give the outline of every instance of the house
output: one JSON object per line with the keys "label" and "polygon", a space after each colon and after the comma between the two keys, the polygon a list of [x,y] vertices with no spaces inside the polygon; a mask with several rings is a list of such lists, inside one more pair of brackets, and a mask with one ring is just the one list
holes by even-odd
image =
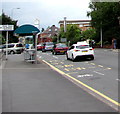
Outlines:
{"label": "house", "polygon": [[54,25],[50,26],[52,27],[49,27],[44,31],[40,34],[38,36],[38,43],[48,42],[52,42],[52,38],[55,36],[58,36],[60,29]]}
{"label": "house", "polygon": [[[82,31],[84,31],[90,28],[92,28],[91,23],[90,25],[91,20],[66,20],[66,24],[69,25],[67,24],[72,24],[76,25],[81,28]],[[64,20],[60,21],[59,20],[60,28],[64,26]]]}

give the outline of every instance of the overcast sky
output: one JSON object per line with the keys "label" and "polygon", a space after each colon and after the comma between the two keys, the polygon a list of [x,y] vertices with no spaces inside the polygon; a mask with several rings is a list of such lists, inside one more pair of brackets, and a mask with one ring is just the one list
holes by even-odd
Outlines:
{"label": "overcast sky", "polygon": [[[76,20],[91,19],[86,16],[87,15],[87,11],[90,11],[90,9],[88,8],[90,0],[32,0],[28,2],[28,0],[18,0],[20,1],[14,0],[3,0],[2,3],[2,8],[5,13],[6,14],[11,17],[13,17],[13,19],[18,20],[18,24],[19,26],[25,24],[34,24],[35,20],[38,19],[40,20],[40,28],[45,28],[45,30],[48,26],[57,25],[55,26],[59,27],[58,21],[63,20],[64,17],[67,17],[67,20]],[[16,9],[16,8],[20,8],[21,9]],[[15,2],[16,1],[18,2]]]}

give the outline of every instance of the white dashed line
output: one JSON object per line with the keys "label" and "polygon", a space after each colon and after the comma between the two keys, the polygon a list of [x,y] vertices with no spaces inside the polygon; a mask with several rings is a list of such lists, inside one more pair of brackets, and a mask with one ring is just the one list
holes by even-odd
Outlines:
{"label": "white dashed line", "polygon": [[92,74],[86,74],[82,75],[78,75],[77,77],[92,77],[94,75]]}
{"label": "white dashed line", "polygon": [[120,81],[120,79],[117,79],[115,80]]}
{"label": "white dashed line", "polygon": [[100,75],[105,75],[101,73],[96,71],[92,71]]}
{"label": "white dashed line", "polygon": [[55,56],[54,56],[53,57],[57,59],[59,58]]}
{"label": "white dashed line", "polygon": [[98,65],[100,67],[104,67],[102,65]]}

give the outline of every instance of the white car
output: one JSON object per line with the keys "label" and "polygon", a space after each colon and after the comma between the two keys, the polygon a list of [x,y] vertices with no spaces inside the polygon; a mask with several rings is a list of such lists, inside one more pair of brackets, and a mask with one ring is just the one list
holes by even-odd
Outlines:
{"label": "white car", "polygon": [[94,49],[91,47],[90,47],[88,43],[84,42],[78,42],[77,44],[73,44],[69,49],[66,54],[67,59],[72,59],[72,61],[76,60],[78,58],[91,58],[89,59],[94,60]]}
{"label": "white car", "polygon": [[[8,50],[7,48],[8,54],[21,54],[23,52],[24,48],[22,44],[18,43],[11,43],[9,44],[8,45]],[[6,53],[6,44],[4,44],[3,47],[3,52]]]}

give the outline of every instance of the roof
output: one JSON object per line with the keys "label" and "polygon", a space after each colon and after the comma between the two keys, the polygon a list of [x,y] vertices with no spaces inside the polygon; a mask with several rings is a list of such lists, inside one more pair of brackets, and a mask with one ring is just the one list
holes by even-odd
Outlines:
{"label": "roof", "polygon": [[[72,23],[85,22],[91,22],[91,20],[66,20],[67,23]],[[64,20],[62,20],[58,22],[60,23],[58,24],[63,23],[64,23]]]}
{"label": "roof", "polygon": [[17,28],[14,32],[14,34],[18,34],[23,36],[28,35],[33,35],[35,33],[39,33],[40,31],[38,28],[32,25],[26,24],[27,25],[23,25]]}
{"label": "roof", "polygon": [[77,44],[73,44],[74,46],[83,45],[90,45],[85,41],[80,41],[82,42],[77,42]]}

